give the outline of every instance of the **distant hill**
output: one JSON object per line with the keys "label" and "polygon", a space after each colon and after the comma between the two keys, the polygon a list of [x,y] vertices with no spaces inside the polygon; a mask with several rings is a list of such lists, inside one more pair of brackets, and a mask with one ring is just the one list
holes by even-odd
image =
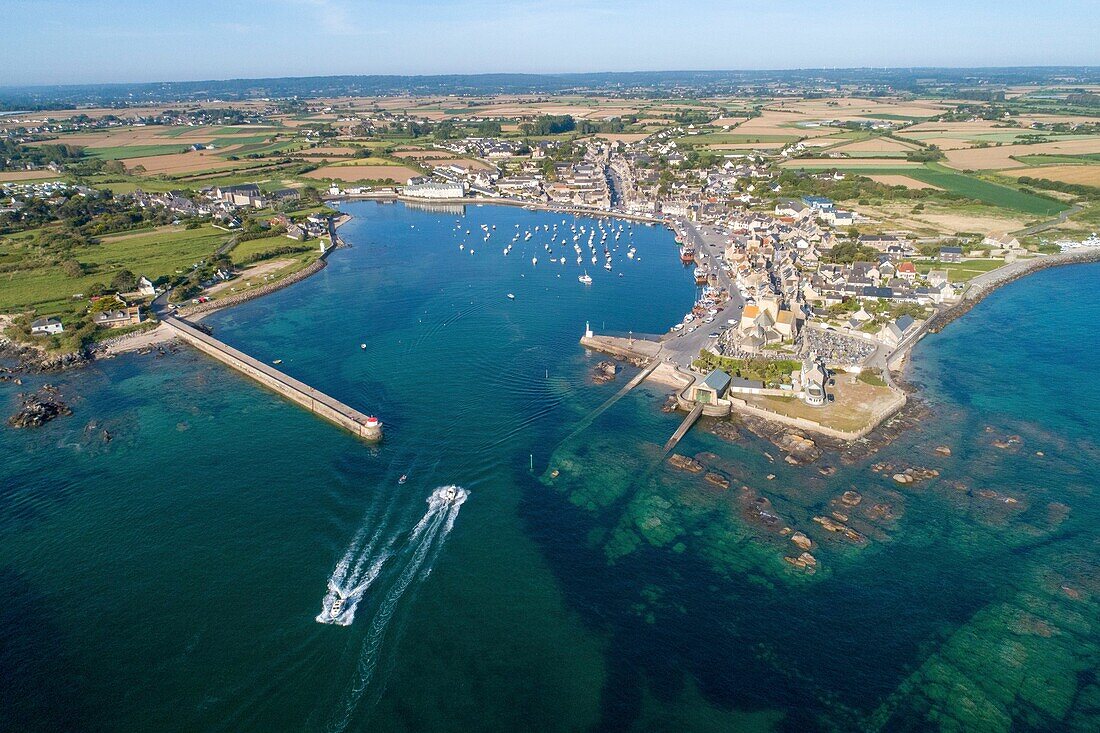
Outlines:
{"label": "distant hill", "polygon": [[262,98],[408,95],[467,95],[584,92],[629,95],[689,96],[708,94],[797,91],[801,96],[818,91],[826,94],[839,84],[870,95],[904,92],[945,94],[953,90],[987,85],[1050,84],[1070,85],[1100,83],[1100,67],[1008,67],[980,69],[916,68],[894,69],[823,69],[736,71],[669,71],[550,74],[491,74],[422,76],[358,75],[114,84],[0,87],[0,110],[62,109],[77,106],[132,106],[138,104],[182,102],[215,99],[233,101]]}

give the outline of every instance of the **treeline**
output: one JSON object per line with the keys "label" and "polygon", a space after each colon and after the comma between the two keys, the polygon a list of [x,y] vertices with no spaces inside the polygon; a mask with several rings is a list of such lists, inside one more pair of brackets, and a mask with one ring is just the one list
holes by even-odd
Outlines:
{"label": "treeline", "polygon": [[1100,197],[1100,187],[1095,187],[1082,184],[1075,184],[1047,179],[1035,178],[1027,176],[1023,176],[1017,179],[1020,184],[1035,188],[1056,191],[1069,194],[1092,198]]}
{"label": "treeline", "polygon": [[519,127],[521,134],[528,135],[545,136],[574,131],[577,124],[571,115],[543,115],[530,122],[521,123]]}
{"label": "treeline", "polygon": [[28,164],[38,167],[47,165],[53,161],[60,164],[80,159],[83,154],[81,147],[64,144],[47,144],[39,146],[22,145],[9,140],[0,140],[0,170],[13,170],[22,169]]}

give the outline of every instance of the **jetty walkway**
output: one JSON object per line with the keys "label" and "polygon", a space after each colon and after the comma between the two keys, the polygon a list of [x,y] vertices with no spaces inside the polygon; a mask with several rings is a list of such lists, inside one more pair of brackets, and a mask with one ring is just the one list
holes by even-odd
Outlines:
{"label": "jetty walkway", "polygon": [[161,321],[175,335],[204,353],[235,369],[318,416],[326,419],[367,441],[376,442],[382,438],[382,425],[380,421],[357,410],[224,343],[177,317],[162,315]]}

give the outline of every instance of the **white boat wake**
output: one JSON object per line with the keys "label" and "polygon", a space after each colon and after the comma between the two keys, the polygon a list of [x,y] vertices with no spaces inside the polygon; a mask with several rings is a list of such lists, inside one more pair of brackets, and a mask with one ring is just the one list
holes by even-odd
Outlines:
{"label": "white boat wake", "polygon": [[[328,729],[336,733],[345,730],[363,694],[370,684],[378,664],[381,649],[398,604],[408,594],[415,591],[429,575],[448,535],[452,530],[461,506],[470,493],[458,486],[445,486],[437,489],[428,498],[429,509],[409,534],[405,549],[397,555],[395,562],[405,561],[378,606],[368,628],[359,657],[354,679]],[[390,555],[388,551],[376,564],[379,570]],[[347,610],[338,615],[342,621]],[[363,577],[370,576],[370,570]]]}

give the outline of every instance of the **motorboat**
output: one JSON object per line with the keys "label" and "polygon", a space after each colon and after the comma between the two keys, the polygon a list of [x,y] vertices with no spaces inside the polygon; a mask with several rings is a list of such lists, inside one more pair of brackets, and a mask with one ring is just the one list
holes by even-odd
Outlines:
{"label": "motorboat", "polygon": [[515,295],[512,293],[508,293],[506,297],[511,300],[513,300],[515,299]]}
{"label": "motorboat", "polygon": [[401,485],[405,484],[408,478],[407,474],[402,474],[398,480],[398,484]]}
{"label": "motorboat", "polygon": [[272,363],[276,365],[278,365],[282,363],[282,360],[280,359],[274,359]]}
{"label": "motorboat", "polygon": [[441,497],[445,502],[450,503],[454,502],[459,496],[457,487],[453,486],[447,486],[442,492]]}
{"label": "motorboat", "polygon": [[333,601],[330,607],[329,612],[330,617],[334,619],[341,613],[346,600],[338,595]]}

